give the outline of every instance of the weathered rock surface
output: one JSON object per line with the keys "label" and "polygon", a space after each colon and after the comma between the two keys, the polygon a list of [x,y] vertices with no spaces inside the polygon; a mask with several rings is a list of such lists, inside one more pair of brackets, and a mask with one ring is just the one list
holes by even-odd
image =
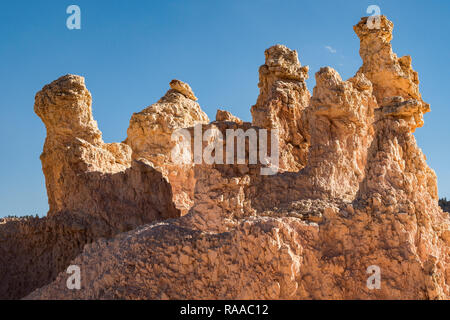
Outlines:
{"label": "weathered rock surface", "polygon": [[170,82],[170,87],[174,90],[178,92],[183,94],[185,97],[194,101],[196,101],[198,100],[196,96],[194,94],[191,88],[188,84],[176,79],[175,79]]}
{"label": "weathered rock surface", "polygon": [[1,226],[0,237],[1,267],[0,298],[20,298],[52,280],[82,250],[84,245],[101,237],[110,237],[153,221],[176,217],[181,214],[172,201],[172,190],[167,178],[148,161],[144,159],[132,160],[132,151],[128,145],[120,143],[104,144],[96,122],[92,117],[91,96],[84,83],[84,78],[77,76],[67,75],[44,87],[36,96],[35,111],[47,127],[47,136],[41,158],[43,170],[45,176],[50,209],[45,219],[4,219]]}
{"label": "weathered rock surface", "polygon": [[302,115],[309,105],[310,95],[306,85],[306,80],[308,76],[309,67],[300,65],[297,52],[289,49],[282,45],[275,45],[265,51],[266,62],[259,68],[259,83],[260,93],[256,103],[251,109],[253,119],[252,124],[262,128],[279,130],[281,155],[280,156],[280,168],[289,171],[298,171],[306,165],[309,143],[305,120]]}
{"label": "weathered rock surface", "polygon": [[[22,298],[36,289],[53,281],[60,272],[64,271],[73,259],[82,252],[84,245],[100,238],[110,238],[126,229],[118,230],[103,219],[99,219],[85,214],[73,213],[66,213],[62,215],[57,215],[41,218],[34,217],[0,219],[0,264],[1,268],[0,279],[0,299],[17,299]],[[132,225],[127,229],[133,229]]]}
{"label": "weathered rock surface", "polygon": [[[83,77],[67,75],[44,87],[36,96],[35,111],[47,127],[47,135],[41,159],[49,196],[50,216],[67,212],[77,212],[99,217],[118,228],[126,229],[126,225],[135,226],[161,218],[167,218],[179,216],[171,201],[170,186],[159,171],[155,170],[152,164],[142,159],[132,160],[132,150],[128,145],[121,143],[104,144],[101,133],[92,117],[91,96],[85,86]],[[152,181],[152,183],[142,183],[142,181]]]}
{"label": "weathered rock surface", "polygon": [[153,164],[169,181],[173,191],[173,201],[182,214],[186,214],[193,204],[193,191],[195,184],[192,164],[180,165],[172,157],[172,152],[181,142],[173,137],[178,129],[193,127],[198,124],[209,124],[209,118],[201,109],[193,92],[189,85],[179,80],[172,80],[170,84],[171,88],[158,102],[135,114],[131,118],[125,143],[132,148],[132,159],[145,159]]}
{"label": "weathered rock surface", "polygon": [[[198,105],[191,87],[179,81],[170,82],[171,88],[159,102],[132,116],[126,142],[122,144],[104,144],[91,114],[89,95],[80,77],[67,76],[46,87],[37,95],[35,108],[47,127],[48,134],[42,158],[51,208],[45,219],[7,220],[0,228],[0,263],[8,270],[0,283],[0,294],[4,297],[22,297],[41,286],[26,298],[33,299],[450,299],[450,218],[438,205],[436,175],[428,166],[413,136],[414,130],[423,125],[423,114],[430,110],[418,91],[418,75],[411,69],[411,58],[397,58],[391,47],[393,24],[382,16],[379,29],[369,29],[365,17],[354,28],[360,39],[363,65],[355,76],[345,81],[330,67],[321,68],[316,74],[316,86],[311,97],[305,83],[309,69],[300,65],[296,52],[279,45],[267,49],[265,63],[260,69],[260,95],[252,109],[253,123],[242,122],[228,112],[220,110],[212,124]],[[262,175],[260,171],[270,165],[250,162],[252,148],[262,148],[250,139],[244,145],[245,160],[234,154],[231,165],[219,150],[230,142],[226,137],[228,131],[259,134],[265,130],[279,131],[280,171],[274,175]],[[69,290],[66,285],[68,274],[62,271],[70,264],[81,267],[81,290]],[[380,269],[381,286],[374,290],[367,286],[370,265]],[[198,159],[196,147],[201,147],[203,159]],[[208,152],[216,161],[208,162],[204,157]],[[44,271],[33,276],[34,266]],[[192,138],[200,131],[200,142]]]}
{"label": "weathered rock surface", "polygon": [[238,124],[243,124],[243,121],[237,117],[231,114],[230,112],[223,110],[218,109],[216,115],[216,121],[223,121],[234,122]]}
{"label": "weathered rock surface", "polygon": [[[388,106],[385,112],[394,116],[404,117],[408,119],[412,132],[418,127],[423,127],[423,114],[430,111],[430,106],[422,100],[419,90],[419,81],[417,72],[414,71],[411,66],[412,60],[410,56],[406,56],[399,58],[393,52],[391,44],[393,27],[393,23],[384,16],[380,16],[379,28],[367,28],[367,18],[362,18],[360,22],[353,27],[360,40],[360,54],[363,61],[363,64],[358,73],[362,73],[372,82],[374,90],[374,95],[377,99],[380,106]],[[406,104],[397,104],[394,102],[403,102],[407,100]]]}

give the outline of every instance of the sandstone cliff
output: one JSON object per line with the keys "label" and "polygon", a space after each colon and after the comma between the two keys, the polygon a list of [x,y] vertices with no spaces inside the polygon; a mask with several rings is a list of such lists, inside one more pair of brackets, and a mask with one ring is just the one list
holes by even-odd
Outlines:
{"label": "sandstone cliff", "polygon": [[[0,297],[13,298],[26,297],[32,299],[445,299],[450,297],[450,219],[438,205],[436,176],[416,143],[413,132],[423,125],[423,115],[431,109],[420,97],[418,74],[411,68],[411,57],[397,58],[391,47],[393,24],[383,15],[379,29],[368,29],[365,17],[353,28],[360,39],[363,65],[354,77],[344,81],[332,67],[321,68],[316,74],[316,85],[311,96],[306,86],[308,67],[301,67],[297,52],[277,44],[266,51],[266,59],[260,70],[260,95],[252,109],[253,123],[243,122],[228,112],[219,110],[214,122],[209,122],[189,85],[178,80],[170,82],[171,89],[156,103],[132,116],[126,142],[105,145],[91,113],[90,96],[81,77],[68,75],[45,87],[36,97],[35,110],[48,128],[42,159],[51,210],[45,219],[6,219],[0,227],[0,263],[6,271],[0,284]],[[214,160],[227,160],[218,150],[230,143],[225,134],[231,129],[262,134],[277,132],[265,145],[246,142],[243,154],[233,154],[233,163],[198,161],[195,148],[214,146]],[[262,175],[262,170],[274,167],[272,163],[252,163],[252,149],[274,151],[272,139],[277,139],[280,153],[277,174]],[[81,267],[81,290],[69,290],[66,285],[68,264]],[[377,266],[381,275],[381,286],[373,290],[367,286],[368,266]],[[191,138],[202,129],[200,143]]]}

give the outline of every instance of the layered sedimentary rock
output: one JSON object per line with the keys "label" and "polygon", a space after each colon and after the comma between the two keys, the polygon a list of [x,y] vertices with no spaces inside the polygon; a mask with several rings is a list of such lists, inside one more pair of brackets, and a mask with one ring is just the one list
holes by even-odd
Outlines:
{"label": "layered sedimentary rock", "polygon": [[[39,248],[46,244],[41,264],[47,273],[33,279],[30,271],[25,277],[10,270],[4,278],[8,284],[0,293],[6,295],[15,283],[24,284],[26,279],[37,280],[14,297],[46,284],[26,297],[32,299],[366,299],[449,299],[450,293],[450,219],[438,205],[436,176],[415,141],[413,132],[423,124],[423,114],[430,110],[418,91],[418,75],[411,69],[411,58],[397,58],[391,47],[393,23],[380,16],[380,28],[371,28],[364,17],[354,28],[360,39],[363,65],[355,76],[345,81],[330,67],[321,68],[316,74],[316,85],[311,96],[304,83],[309,69],[300,66],[296,52],[279,45],[267,49],[265,63],[260,69],[260,95],[252,109],[253,123],[244,122],[225,111],[219,110],[215,121],[210,123],[198,104],[192,88],[177,79],[171,82],[171,88],[160,101],[132,117],[125,144],[105,145],[90,112],[90,96],[78,77],[68,76],[45,88],[37,97],[36,109],[49,130],[43,160],[51,207],[50,216],[36,222],[9,220],[0,227],[0,248],[4,265],[16,255],[11,247],[33,232],[33,238],[19,254],[21,261],[39,256]],[[252,149],[274,151],[270,142],[265,146],[253,137],[278,131],[279,171],[275,174],[262,175],[273,163],[251,163]],[[122,220],[114,218],[121,212],[143,220],[173,218],[144,225],[116,236]],[[81,290],[69,290],[66,284],[68,274],[60,271],[70,264],[79,266],[81,271]],[[219,152],[245,135],[248,140],[242,146],[243,159],[235,152],[227,163],[227,154]],[[83,183],[79,190],[98,188],[90,194],[69,195],[64,189]],[[99,194],[118,200],[114,208],[104,206]],[[115,173],[125,171],[138,179],[113,180]],[[124,201],[123,191],[135,190],[136,201]],[[102,184],[92,184],[91,172],[101,172]],[[372,282],[373,270],[380,276],[380,283]],[[88,243],[80,255],[71,259],[84,243]],[[66,246],[75,248],[66,255],[60,251]],[[68,150],[82,142],[73,156]],[[59,257],[64,257],[53,265],[46,262]],[[150,185],[160,191],[143,192]],[[64,232],[57,228],[56,219],[64,226]],[[94,230],[92,221],[104,223]],[[108,187],[112,179],[119,190]],[[143,167],[135,174],[135,162]],[[86,205],[74,200],[86,197]],[[73,181],[65,182],[66,175]]]}

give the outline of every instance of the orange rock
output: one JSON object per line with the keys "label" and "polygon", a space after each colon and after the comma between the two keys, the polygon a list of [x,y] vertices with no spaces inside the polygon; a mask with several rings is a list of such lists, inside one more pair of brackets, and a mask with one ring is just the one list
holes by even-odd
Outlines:
{"label": "orange rock", "polygon": [[[418,75],[411,69],[411,57],[397,58],[391,47],[393,23],[381,16],[380,29],[368,29],[364,17],[354,28],[360,39],[363,65],[356,75],[345,82],[332,67],[321,68],[316,74],[316,84],[312,97],[306,87],[308,67],[301,67],[296,52],[278,44],[266,50],[266,62],[260,69],[260,95],[252,109],[253,123],[242,122],[228,112],[219,111],[215,122],[210,123],[187,84],[175,80],[161,101],[132,116],[127,139],[123,144],[104,144],[91,112],[90,96],[81,77],[66,76],[47,86],[36,96],[36,111],[46,125],[48,133],[42,158],[51,209],[48,217],[43,219],[7,219],[0,227],[0,249],[8,254],[0,256],[0,262],[6,281],[0,282],[0,297],[8,297],[8,287],[19,286],[9,297],[26,297],[32,299],[450,299],[450,219],[438,205],[436,175],[429,167],[412,133],[423,124],[423,114],[430,110],[418,91]],[[217,132],[201,145],[212,142],[225,143],[217,137],[229,130],[279,130],[281,171],[268,177],[260,174],[261,164],[250,164],[247,158],[242,164],[177,163],[171,156],[172,148],[179,148],[181,141],[171,139],[174,132],[184,128],[190,135],[198,125]],[[79,265],[82,271],[82,290],[67,290],[65,269],[70,264]],[[380,287],[374,289],[367,284],[373,270],[380,270]],[[39,276],[32,274],[32,267],[43,268]],[[39,262],[22,263],[39,257]],[[249,154],[249,142],[244,153]],[[56,239],[47,239],[47,233]]]}

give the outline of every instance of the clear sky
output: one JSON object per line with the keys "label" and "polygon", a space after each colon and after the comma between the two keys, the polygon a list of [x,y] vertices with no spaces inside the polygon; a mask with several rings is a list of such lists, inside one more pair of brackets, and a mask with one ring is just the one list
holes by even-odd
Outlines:
{"label": "clear sky", "polygon": [[[255,102],[258,94],[258,68],[264,61],[264,50],[272,45],[280,43],[298,51],[301,64],[310,66],[309,90],[314,88],[314,74],[323,66],[333,66],[345,80],[352,77],[361,65],[359,54],[359,41],[352,28],[366,12],[368,5],[378,5],[382,12],[395,24],[393,46],[399,56],[407,54],[412,55],[413,67],[419,74],[423,99],[431,104],[432,112],[425,116],[425,126],[417,130],[415,135],[428,160],[428,164],[437,172],[440,196],[450,197],[450,124],[449,50],[450,18],[450,0],[411,1],[391,0],[387,1],[343,0],[324,1],[250,0],[205,1],[155,0],[107,0],[2,1],[0,13],[0,140],[1,147],[0,166],[0,216],[36,214],[45,215],[48,209],[44,178],[39,160],[45,137],[45,127],[33,111],[34,96],[44,85],[68,73],[86,76],[86,83],[93,96],[93,112],[106,142],[124,141],[131,114],[157,101],[167,91],[170,79],[176,78],[188,82],[193,89],[204,111],[214,120],[217,108],[225,108],[244,120],[251,121],[250,108]],[[71,3],[81,7],[81,30],[68,30],[66,26],[66,9]]]}

